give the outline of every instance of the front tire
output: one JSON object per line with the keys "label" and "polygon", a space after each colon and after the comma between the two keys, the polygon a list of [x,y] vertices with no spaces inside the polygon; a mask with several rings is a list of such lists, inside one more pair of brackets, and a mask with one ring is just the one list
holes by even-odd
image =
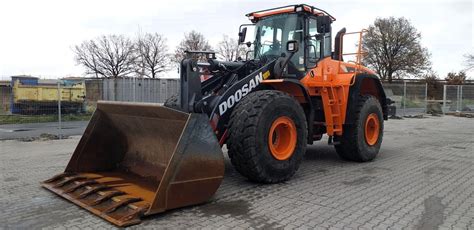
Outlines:
{"label": "front tire", "polygon": [[359,162],[365,162],[373,160],[377,156],[382,142],[384,125],[383,122],[383,116],[381,107],[379,101],[373,95],[365,95],[360,97],[355,114],[355,120],[353,124],[348,125],[344,125],[343,135],[335,137],[340,143],[335,146],[336,151],[341,158],[347,160]]}
{"label": "front tire", "polygon": [[307,134],[307,125],[304,112],[301,106],[294,98],[287,94],[279,91],[271,90],[261,90],[250,94],[243,98],[233,111],[231,115],[229,129],[229,138],[227,142],[228,152],[232,163],[238,172],[252,181],[266,183],[275,183],[287,180],[293,176],[299,167],[306,150]]}

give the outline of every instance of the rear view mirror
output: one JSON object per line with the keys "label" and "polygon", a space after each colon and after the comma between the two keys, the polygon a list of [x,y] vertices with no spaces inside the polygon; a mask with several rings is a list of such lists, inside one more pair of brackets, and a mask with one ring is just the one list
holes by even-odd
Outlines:
{"label": "rear view mirror", "polygon": [[329,33],[331,30],[331,18],[328,16],[318,16],[317,19],[317,32],[320,33]]}
{"label": "rear view mirror", "polygon": [[247,27],[245,27],[239,32],[238,36],[239,34],[239,44],[241,44],[245,42],[246,33],[247,31]]}
{"label": "rear view mirror", "polygon": [[298,43],[299,42],[295,40],[291,40],[289,41],[288,41],[286,46],[287,52],[291,53],[295,53],[297,52],[299,48]]}

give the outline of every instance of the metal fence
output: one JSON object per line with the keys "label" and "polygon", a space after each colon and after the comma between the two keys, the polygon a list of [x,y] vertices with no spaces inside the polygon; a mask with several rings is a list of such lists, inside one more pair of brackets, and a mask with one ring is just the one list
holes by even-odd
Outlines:
{"label": "metal fence", "polygon": [[443,113],[456,112],[474,112],[474,85],[444,85],[443,102]]}
{"label": "metal fence", "polygon": [[159,79],[130,78],[126,79],[103,79],[103,93],[102,100],[121,101],[164,103],[167,98],[172,95],[178,93],[179,87],[179,79]]}
{"label": "metal fence", "polygon": [[403,116],[410,116],[419,115],[423,114],[427,112],[427,84],[423,83],[409,82],[402,82],[398,83],[384,83],[383,85],[386,96],[392,100],[396,109],[396,116],[402,117]]}
{"label": "metal fence", "polygon": [[90,112],[94,111],[96,102],[99,100],[136,102],[164,103],[166,99],[175,94],[179,94],[179,79],[155,79],[133,78],[122,78],[120,79],[90,79],[85,81],[86,87],[86,93],[85,102],[86,111]]}
{"label": "metal fence", "polygon": [[[78,128],[83,130],[95,109],[98,100],[163,103],[171,95],[179,93],[179,79],[156,79],[127,78],[123,79],[80,79],[75,81],[61,80],[52,80],[47,83],[28,85],[27,81],[22,87],[16,87],[13,80],[11,84],[3,82],[0,86],[0,141],[8,134],[50,127],[46,132],[53,134],[60,138],[64,135],[72,135],[70,130]],[[396,115],[400,117],[432,113],[433,108],[439,107],[439,113],[460,112],[474,112],[474,85],[444,85],[443,100],[435,100],[427,96],[427,84],[414,82],[400,82],[383,84],[386,95],[395,102]],[[82,131],[74,134],[79,136]]]}

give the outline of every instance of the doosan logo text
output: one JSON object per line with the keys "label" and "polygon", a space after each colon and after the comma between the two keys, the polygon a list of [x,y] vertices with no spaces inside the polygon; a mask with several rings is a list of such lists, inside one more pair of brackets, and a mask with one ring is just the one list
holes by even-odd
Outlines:
{"label": "doosan logo text", "polygon": [[263,79],[262,73],[260,73],[255,76],[255,78],[250,80],[249,83],[244,84],[243,86],[232,95],[228,97],[226,101],[224,101],[220,104],[219,105],[219,111],[220,115],[223,115],[227,110],[231,108],[245,96],[249,93],[256,87],[258,86]]}

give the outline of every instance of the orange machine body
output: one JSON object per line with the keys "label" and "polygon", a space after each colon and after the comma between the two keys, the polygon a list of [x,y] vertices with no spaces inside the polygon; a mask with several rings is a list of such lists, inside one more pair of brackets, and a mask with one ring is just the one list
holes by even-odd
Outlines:
{"label": "orange machine body", "polygon": [[[346,118],[349,89],[354,83],[358,73],[376,74],[373,71],[363,66],[359,63],[349,63],[333,59],[330,57],[326,57],[318,62],[316,67],[308,71],[306,75],[300,81],[310,96],[320,96],[323,102],[325,119],[325,124],[328,136],[338,135],[342,135],[343,130],[342,126],[344,125]],[[262,80],[262,83],[270,85],[276,89],[287,92],[297,98],[301,103],[305,103],[306,99],[301,91],[297,86],[287,84],[281,79]],[[361,52],[355,55],[361,55],[364,53]]]}
{"label": "orange machine body", "polygon": [[[359,74],[377,75],[376,73],[368,68],[362,65],[362,58],[366,53],[361,47],[363,35],[367,30],[356,32],[343,33],[341,36],[352,35],[358,36],[358,46],[356,52],[350,53],[344,53],[342,49],[332,57],[331,56],[325,57],[318,61],[315,67],[306,71],[306,75],[299,80],[306,93],[302,91],[300,86],[293,84],[289,84],[283,79],[266,79],[261,82],[275,89],[286,92],[295,97],[301,103],[308,103],[307,98],[305,94],[311,97],[321,97],[324,114],[324,120],[323,124],[326,128],[326,132],[329,136],[342,135],[347,113],[349,100],[349,91]],[[265,17],[281,14],[290,14],[302,11],[315,16],[329,16],[332,22],[336,19],[323,10],[303,4],[301,10],[291,6],[246,14],[251,21],[255,22]],[[364,89],[362,90],[375,96],[380,97],[375,84],[363,84]],[[343,56],[354,56],[356,61],[347,62],[341,61]],[[336,41],[341,48],[343,39],[342,38]],[[333,59],[334,56],[341,60]]]}

